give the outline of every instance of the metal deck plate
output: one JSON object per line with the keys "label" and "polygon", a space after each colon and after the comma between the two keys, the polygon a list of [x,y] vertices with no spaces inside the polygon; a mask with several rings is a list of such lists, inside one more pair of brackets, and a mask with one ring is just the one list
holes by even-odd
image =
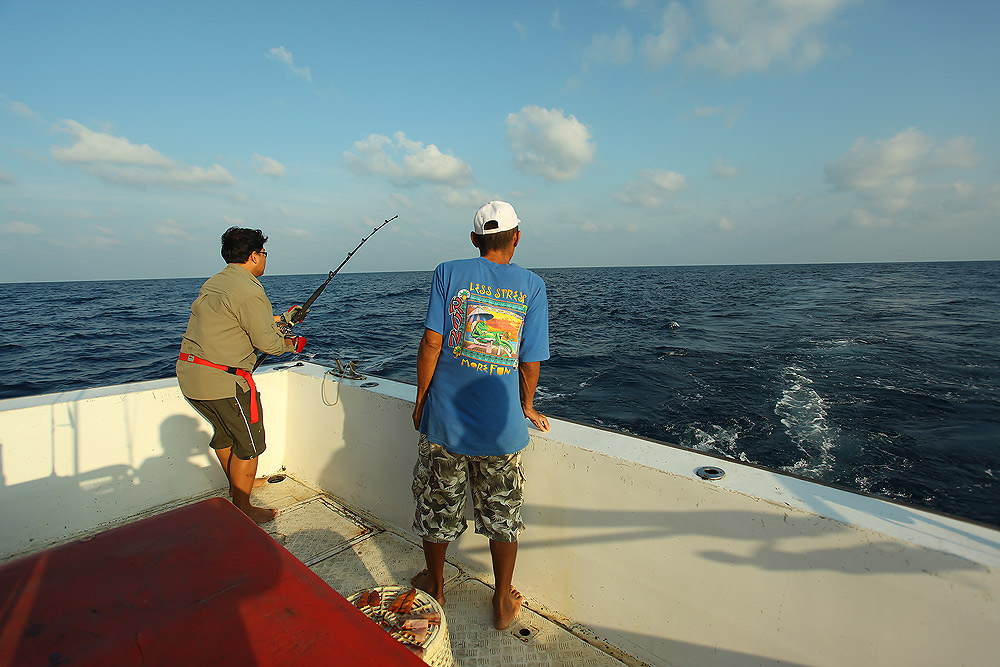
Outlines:
{"label": "metal deck plate", "polygon": [[[316,497],[318,492],[288,475],[284,475],[284,479],[279,482],[269,482],[253,489],[252,495],[253,503],[257,506],[282,510],[290,507],[300,502]],[[277,478],[277,474],[270,477]]]}
{"label": "metal deck plate", "polygon": [[491,603],[493,588],[476,579],[465,578],[446,586],[446,602],[445,609],[455,662],[462,667],[494,667],[498,665],[555,666],[609,666],[622,667],[624,664],[528,608],[523,608],[514,623],[504,632],[493,628]]}
{"label": "metal deck plate", "polygon": [[374,533],[377,529],[333,503],[320,496],[280,511],[277,517],[264,527],[275,539],[306,565],[310,566],[347,548],[351,543]]}
{"label": "metal deck plate", "polygon": [[[387,585],[409,585],[410,578],[425,567],[422,548],[392,533],[383,532],[353,544],[348,548],[311,566],[312,570],[332,587],[346,597],[360,590]],[[459,569],[447,562],[444,570],[446,581],[459,574]]]}

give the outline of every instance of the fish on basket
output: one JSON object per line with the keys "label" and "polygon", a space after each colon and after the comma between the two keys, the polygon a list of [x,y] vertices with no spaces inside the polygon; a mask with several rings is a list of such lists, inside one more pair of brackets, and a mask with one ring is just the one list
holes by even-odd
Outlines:
{"label": "fish on basket", "polygon": [[407,591],[402,592],[396,596],[392,603],[388,606],[387,611],[399,614],[406,614],[411,611],[416,597],[417,592],[415,588],[412,588]]}

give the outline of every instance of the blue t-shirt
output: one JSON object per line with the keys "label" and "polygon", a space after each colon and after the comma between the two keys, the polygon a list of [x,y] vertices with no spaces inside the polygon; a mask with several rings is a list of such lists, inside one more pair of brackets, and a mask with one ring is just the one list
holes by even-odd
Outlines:
{"label": "blue t-shirt", "polygon": [[443,263],[435,269],[425,327],[443,335],[443,346],[430,386],[419,428],[431,441],[455,453],[474,456],[511,454],[524,448],[529,440],[525,417],[520,405],[518,363],[548,360],[548,308],[544,282],[539,276],[515,264],[500,264],[481,257]]}

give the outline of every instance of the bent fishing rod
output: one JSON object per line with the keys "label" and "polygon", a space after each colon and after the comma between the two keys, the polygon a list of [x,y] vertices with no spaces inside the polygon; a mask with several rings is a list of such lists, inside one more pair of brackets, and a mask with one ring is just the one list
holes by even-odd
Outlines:
{"label": "bent fishing rod", "polygon": [[[398,214],[391,218],[383,221],[380,225],[374,227],[372,232],[365,236],[353,250],[348,253],[346,257],[335,270],[329,272],[328,278],[318,287],[299,309],[293,312],[290,317],[290,324],[293,325],[302,321],[311,306],[332,280],[368,239],[390,222],[398,218]],[[258,356],[251,373],[257,370],[269,354],[261,352]]]}

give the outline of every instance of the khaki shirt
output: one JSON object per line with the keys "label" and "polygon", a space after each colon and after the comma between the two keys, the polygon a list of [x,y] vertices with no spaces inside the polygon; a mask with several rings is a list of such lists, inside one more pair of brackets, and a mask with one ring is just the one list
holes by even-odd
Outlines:
{"label": "khaki shirt", "polygon": [[[191,308],[191,316],[181,344],[180,353],[191,354],[217,364],[251,370],[256,360],[255,349],[271,355],[279,355],[294,348],[285,344],[284,337],[275,322],[272,307],[259,281],[242,265],[232,263],[205,282]],[[236,396],[236,384],[246,391],[250,388],[245,380],[224,371],[185,361],[177,361],[176,368],[178,381],[184,395],[195,400],[212,400]]]}

